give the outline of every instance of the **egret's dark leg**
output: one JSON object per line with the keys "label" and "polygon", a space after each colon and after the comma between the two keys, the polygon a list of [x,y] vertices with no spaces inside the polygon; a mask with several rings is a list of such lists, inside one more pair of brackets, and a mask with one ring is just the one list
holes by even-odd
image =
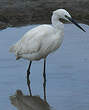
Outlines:
{"label": "egret's dark leg", "polygon": [[44,59],[44,63],[43,76],[44,80],[43,84],[44,92],[44,101],[46,101],[46,71],[45,73],[46,65],[46,59]]}
{"label": "egret's dark leg", "polygon": [[29,74],[30,76],[30,70],[32,62],[31,60],[28,68],[27,71],[27,83],[30,94],[32,96],[30,85]]}

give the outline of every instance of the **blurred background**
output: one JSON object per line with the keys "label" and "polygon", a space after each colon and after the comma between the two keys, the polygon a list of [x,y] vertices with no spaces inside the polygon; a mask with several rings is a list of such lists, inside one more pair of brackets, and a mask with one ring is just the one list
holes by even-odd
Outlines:
{"label": "blurred background", "polygon": [[[28,95],[29,94],[26,82],[26,71],[29,63],[30,62],[22,59],[18,61],[15,60],[15,56],[13,54],[9,53],[9,47],[13,44],[17,42],[24,34],[24,33],[40,24],[51,24],[51,20],[50,20],[52,13],[52,11],[57,9],[60,8],[65,8],[72,15],[75,20],[79,22],[82,27],[86,30],[86,33],[82,32],[82,31],[77,29],[73,24],[69,24],[65,23],[65,27],[64,40],[62,45],[60,49],[57,50],[54,54],[50,54],[50,58],[48,55],[47,62],[47,72],[46,70],[47,78],[47,87],[46,85],[47,93],[47,104],[51,107],[53,107],[49,109],[62,110],[89,110],[89,55],[89,2],[88,0],[67,0],[69,1],[63,0],[44,0],[46,1],[40,0],[0,0],[0,30],[1,28],[0,35],[0,110],[6,110],[4,109],[11,110],[31,110],[31,108],[27,108],[23,109],[16,106],[14,107],[11,103],[10,95],[11,96],[13,96],[18,89],[21,89],[22,93],[26,95]],[[31,87],[33,95],[33,96],[37,96],[38,94],[43,101],[43,76],[42,74],[43,60],[41,60],[37,62],[33,62],[31,70],[31,74],[30,78],[31,82]],[[33,100],[32,99],[28,99],[31,101],[26,101],[26,103],[28,103]],[[41,110],[45,110],[43,109],[41,108]],[[17,103],[19,104],[18,100]],[[40,110],[40,106],[39,109]]]}

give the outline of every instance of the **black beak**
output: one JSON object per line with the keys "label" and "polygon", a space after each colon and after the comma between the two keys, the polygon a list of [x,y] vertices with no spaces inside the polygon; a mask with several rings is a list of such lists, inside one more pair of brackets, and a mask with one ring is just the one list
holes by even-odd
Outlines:
{"label": "black beak", "polygon": [[70,17],[66,16],[65,17],[74,24],[83,31],[86,32],[74,19]]}

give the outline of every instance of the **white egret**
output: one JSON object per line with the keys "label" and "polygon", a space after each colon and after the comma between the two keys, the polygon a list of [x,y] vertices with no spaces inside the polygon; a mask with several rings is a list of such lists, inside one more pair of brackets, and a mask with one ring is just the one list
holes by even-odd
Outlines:
{"label": "white egret", "polygon": [[44,88],[45,90],[46,80],[45,68],[46,66],[46,57],[51,53],[60,47],[63,41],[64,31],[64,24],[59,20],[62,19],[63,19],[73,23],[83,31],[85,32],[85,30],[73,20],[70,14],[64,9],[58,9],[55,11],[53,11],[53,14],[51,20],[52,21],[52,25],[50,25],[44,24],[36,27],[27,32],[19,41],[10,48],[10,52],[13,52],[16,56],[17,61],[18,59],[23,58],[29,60],[30,62],[27,72],[27,82],[30,93],[31,95],[30,86],[30,81],[29,79],[30,69],[32,61],[37,60],[44,59],[44,68],[43,72],[44,82]]}

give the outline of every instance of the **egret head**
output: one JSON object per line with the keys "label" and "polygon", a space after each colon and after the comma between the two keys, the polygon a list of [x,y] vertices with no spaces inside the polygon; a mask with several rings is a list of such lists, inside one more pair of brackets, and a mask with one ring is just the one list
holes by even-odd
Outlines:
{"label": "egret head", "polygon": [[72,22],[74,24],[83,31],[86,32],[78,23],[74,20],[68,12],[64,9],[58,9],[52,13],[56,16],[58,16],[56,17],[60,20],[61,19],[67,20],[68,22]]}
{"label": "egret head", "polygon": [[65,16],[67,16],[71,18],[71,15],[64,9],[58,9],[52,13],[58,17],[58,19],[63,19],[69,21]]}

